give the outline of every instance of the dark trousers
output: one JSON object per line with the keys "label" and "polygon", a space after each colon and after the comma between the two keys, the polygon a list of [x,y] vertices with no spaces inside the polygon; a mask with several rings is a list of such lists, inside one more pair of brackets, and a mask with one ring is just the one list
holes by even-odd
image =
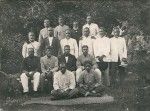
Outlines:
{"label": "dark trousers", "polygon": [[123,83],[126,76],[125,68],[121,66],[119,66],[120,64],[120,62],[111,62],[110,65],[110,76],[111,80],[110,78],[111,82],[111,85],[114,86],[119,85],[120,87]]}
{"label": "dark trousers", "polygon": [[[100,96],[104,95],[105,91],[105,89],[104,85],[100,85],[96,87],[90,87],[87,89],[86,89],[83,87],[78,87],[80,97],[81,96],[86,96],[84,95],[88,92],[90,92],[90,96]],[[92,91],[95,91],[97,93],[92,93]]]}
{"label": "dark trousers", "polygon": [[110,82],[109,71],[109,63],[107,62],[97,62],[99,68],[102,73],[102,81],[103,85],[108,86],[110,86]]}
{"label": "dark trousers", "polygon": [[53,73],[43,73],[41,74],[40,83],[40,89],[42,93],[44,93],[48,92],[50,95],[50,93],[53,89]]}
{"label": "dark trousers", "polygon": [[53,90],[51,91],[51,95],[56,99],[68,99],[76,97],[78,94],[78,90],[76,87],[75,89],[69,90],[67,90],[63,92],[60,91],[62,90],[57,89],[59,90]]}

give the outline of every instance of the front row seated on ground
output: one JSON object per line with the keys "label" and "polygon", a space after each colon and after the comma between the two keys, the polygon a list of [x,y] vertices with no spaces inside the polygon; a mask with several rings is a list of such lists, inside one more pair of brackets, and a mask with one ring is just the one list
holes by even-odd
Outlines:
{"label": "front row seated on ground", "polygon": [[105,88],[101,83],[101,78],[99,74],[94,70],[92,69],[92,65],[91,61],[85,61],[84,64],[85,69],[81,74],[78,81],[77,85],[76,86],[75,78],[74,74],[66,69],[66,64],[64,63],[60,63],[60,70],[54,74],[54,80],[53,84],[54,90],[51,91],[51,95],[54,96],[50,99],[54,100],[61,99],[68,99],[83,96],[83,97],[92,96],[97,96],[102,97],[100,96],[104,95]]}

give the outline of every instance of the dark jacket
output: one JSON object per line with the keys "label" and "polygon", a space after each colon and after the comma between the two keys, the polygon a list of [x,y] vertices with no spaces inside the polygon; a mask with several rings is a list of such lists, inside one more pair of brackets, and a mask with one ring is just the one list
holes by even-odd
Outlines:
{"label": "dark jacket", "polygon": [[58,58],[59,64],[62,62],[66,63],[66,65],[67,69],[71,71],[76,71],[76,61],[77,61],[74,55],[69,54],[68,57],[68,61],[66,62],[65,55],[64,54],[62,55]]}
{"label": "dark jacket", "polygon": [[36,56],[31,57],[29,56],[23,60],[22,69],[24,71],[30,72],[31,71],[35,71],[40,72],[40,58]]}
{"label": "dark jacket", "polygon": [[[55,37],[53,37],[52,44],[51,46],[53,47],[53,55],[57,57],[60,53],[61,55],[61,50],[60,43],[59,39],[58,39]],[[49,40],[48,37],[44,39],[43,40],[43,41],[41,45],[42,55],[43,57],[45,54],[46,49],[49,45],[50,46]]]}

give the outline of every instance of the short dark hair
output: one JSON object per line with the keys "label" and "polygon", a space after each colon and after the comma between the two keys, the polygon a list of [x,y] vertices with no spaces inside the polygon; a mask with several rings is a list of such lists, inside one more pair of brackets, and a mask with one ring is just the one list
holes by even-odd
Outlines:
{"label": "short dark hair", "polygon": [[64,48],[66,47],[70,48],[70,45],[65,45]]}
{"label": "short dark hair", "polygon": [[87,60],[83,63],[85,67],[87,64],[91,66],[93,66],[92,61],[88,60]]}
{"label": "short dark hair", "polygon": [[86,47],[87,48],[89,47],[86,45],[84,45],[83,44],[82,49]]}

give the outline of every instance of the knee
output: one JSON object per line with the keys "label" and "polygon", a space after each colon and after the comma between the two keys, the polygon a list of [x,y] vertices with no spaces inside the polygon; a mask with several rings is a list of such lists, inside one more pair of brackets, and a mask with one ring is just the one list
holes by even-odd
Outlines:
{"label": "knee", "polygon": [[20,78],[26,78],[28,76],[24,73],[23,72],[20,76]]}
{"label": "knee", "polygon": [[80,69],[79,67],[76,71],[77,74],[81,73],[82,71],[81,67]]}
{"label": "knee", "polygon": [[40,74],[41,73],[37,72],[35,74],[34,72],[34,77],[39,78],[40,78]]}
{"label": "knee", "polygon": [[95,68],[95,72],[96,72],[101,76],[102,75],[101,71],[97,68],[96,70]]}

